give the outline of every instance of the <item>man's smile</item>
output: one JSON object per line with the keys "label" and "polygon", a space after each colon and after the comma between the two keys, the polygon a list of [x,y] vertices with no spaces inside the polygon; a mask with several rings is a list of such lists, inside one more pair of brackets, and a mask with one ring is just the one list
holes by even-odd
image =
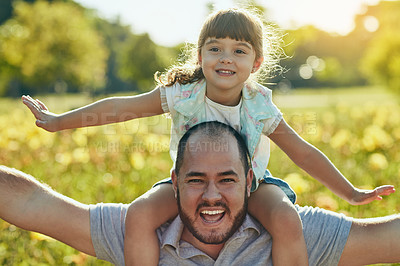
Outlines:
{"label": "man's smile", "polygon": [[200,216],[205,223],[211,223],[213,224],[218,222],[222,220],[222,219],[225,215],[225,211],[223,210],[204,210],[200,212]]}

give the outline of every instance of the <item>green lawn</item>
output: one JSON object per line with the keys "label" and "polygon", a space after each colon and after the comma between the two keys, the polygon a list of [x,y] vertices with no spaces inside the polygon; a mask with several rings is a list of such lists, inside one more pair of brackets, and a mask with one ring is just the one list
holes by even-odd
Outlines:
{"label": "green lawn", "polygon": [[[86,129],[71,130],[55,133],[48,133],[35,127],[33,118],[19,100],[11,99],[0,99],[0,164],[17,168],[33,175],[48,184],[61,193],[88,204],[99,202],[129,202],[149,189],[154,182],[168,176],[171,165],[168,150],[170,121],[162,116],[115,125]],[[306,139],[325,153],[353,184],[363,188],[370,188],[385,184],[392,184],[399,188],[400,164],[400,108],[397,97],[377,88],[344,88],[342,89],[297,90],[287,94],[275,94],[274,101],[281,108],[288,123]],[[106,265],[108,264],[82,254],[56,241],[20,229],[0,220],[0,265]],[[318,206],[358,217],[380,216],[400,212],[400,201],[396,194],[366,206],[351,206],[334,195],[324,187],[296,167],[277,147],[273,145],[269,169],[275,176],[287,180],[298,193],[298,204]],[[87,97],[76,96],[49,96],[40,98],[52,111],[61,112],[75,108],[94,100]]]}

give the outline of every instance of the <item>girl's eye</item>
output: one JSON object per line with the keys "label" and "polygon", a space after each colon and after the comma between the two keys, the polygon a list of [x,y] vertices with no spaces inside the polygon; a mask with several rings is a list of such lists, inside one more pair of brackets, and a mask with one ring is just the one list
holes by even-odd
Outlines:
{"label": "girl's eye", "polygon": [[213,47],[209,49],[209,51],[213,52],[217,52],[220,50],[216,47]]}
{"label": "girl's eye", "polygon": [[246,54],[246,52],[245,51],[241,49],[237,49],[235,52],[235,53],[240,54]]}

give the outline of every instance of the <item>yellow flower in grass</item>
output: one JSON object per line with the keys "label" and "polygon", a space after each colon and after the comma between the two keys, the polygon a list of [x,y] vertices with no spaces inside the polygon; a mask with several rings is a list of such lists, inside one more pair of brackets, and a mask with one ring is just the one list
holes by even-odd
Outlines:
{"label": "yellow flower in grass", "polygon": [[86,148],[81,147],[73,150],[72,155],[74,162],[83,163],[87,163],[90,161],[90,157],[89,150]]}
{"label": "yellow flower in grass", "polygon": [[154,153],[158,153],[165,152],[169,150],[169,141],[170,141],[168,136],[155,134],[147,134],[144,138],[144,145],[149,152]]}
{"label": "yellow flower in grass", "polygon": [[336,119],[335,113],[331,112],[325,112],[324,114],[323,112],[322,118],[322,122],[327,125],[333,125],[335,123]]}
{"label": "yellow flower in grass", "polygon": [[35,138],[30,138],[28,143],[30,148],[33,150],[36,150],[40,148],[41,146],[41,142],[39,137],[33,137]]}
{"label": "yellow flower in grass", "polygon": [[331,147],[335,149],[341,148],[342,147],[348,144],[349,141],[351,136],[351,132],[350,131],[345,129],[341,129],[331,138],[330,143]]}
{"label": "yellow flower in grass", "polygon": [[133,168],[137,169],[135,170],[140,170],[144,168],[145,166],[145,159],[142,153],[138,152],[133,152],[130,156],[130,162]]}
{"label": "yellow flower in grass", "polygon": [[400,127],[396,127],[398,128],[393,129],[392,134],[395,139],[400,140]]}
{"label": "yellow flower in grass", "polygon": [[87,135],[84,130],[74,130],[72,134],[72,138],[77,145],[83,147],[83,146],[87,146]]}
{"label": "yellow flower in grass", "polygon": [[380,127],[376,125],[371,125],[364,130],[364,136],[362,140],[363,147],[368,151],[373,151],[379,148],[387,148],[392,146],[393,144],[393,139],[385,130]]}
{"label": "yellow flower in grass", "polygon": [[301,194],[310,190],[310,186],[308,182],[304,179],[303,178],[300,174],[296,173],[289,173],[285,178],[285,180],[297,194]]}
{"label": "yellow flower in grass", "polygon": [[321,208],[333,211],[336,211],[338,208],[338,204],[336,200],[330,196],[322,193],[319,193],[316,198],[316,205]]}
{"label": "yellow flower in grass", "polygon": [[71,164],[73,157],[71,153],[69,152],[65,152],[61,153],[57,153],[55,156],[55,161],[65,166],[67,166]]}
{"label": "yellow flower in grass", "polygon": [[374,153],[369,156],[368,162],[370,169],[375,170],[382,170],[388,167],[388,162],[386,158],[383,154],[379,153]]}

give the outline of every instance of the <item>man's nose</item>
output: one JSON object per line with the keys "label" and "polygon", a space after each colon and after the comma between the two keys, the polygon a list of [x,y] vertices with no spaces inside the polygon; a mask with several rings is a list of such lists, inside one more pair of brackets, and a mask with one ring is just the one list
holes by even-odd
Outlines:
{"label": "man's nose", "polygon": [[204,191],[202,197],[203,200],[210,201],[217,201],[221,199],[222,197],[218,188],[213,182],[209,182]]}

